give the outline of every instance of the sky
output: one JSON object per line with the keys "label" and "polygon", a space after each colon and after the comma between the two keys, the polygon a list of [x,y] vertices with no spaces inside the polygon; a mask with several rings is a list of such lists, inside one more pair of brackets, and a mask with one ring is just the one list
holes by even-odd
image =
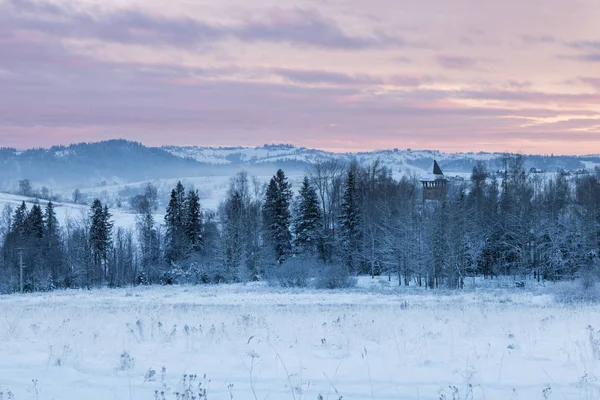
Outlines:
{"label": "sky", "polygon": [[285,143],[336,151],[359,151],[390,148],[435,149],[445,151],[505,151],[544,154],[600,154],[600,0],[95,0],[0,0],[0,147],[30,148],[122,137],[149,145],[254,146],[266,143]]}

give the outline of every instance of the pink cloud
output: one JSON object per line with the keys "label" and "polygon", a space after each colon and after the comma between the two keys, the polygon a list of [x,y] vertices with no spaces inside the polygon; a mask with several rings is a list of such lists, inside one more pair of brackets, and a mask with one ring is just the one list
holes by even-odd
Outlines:
{"label": "pink cloud", "polygon": [[[354,0],[347,3],[282,0],[276,9],[259,3],[232,16],[229,1],[215,3],[209,14],[194,2],[154,0],[156,5],[169,5],[162,14],[159,7],[118,8],[98,0],[75,0],[71,3],[24,0],[11,0],[0,4],[0,141],[22,147],[121,137],[154,144],[258,145],[267,142],[292,142],[299,145],[334,148],[428,147],[469,150],[516,150],[523,145],[562,152],[561,139],[569,144],[569,151],[589,152],[590,146],[600,147],[600,138],[594,122],[600,114],[600,82],[597,73],[598,38],[591,37],[584,22],[600,18],[595,8],[554,3],[559,17],[568,11],[574,20],[538,13],[545,0],[518,3],[521,13],[513,15],[516,0],[490,5],[491,11],[474,10],[469,0],[446,1],[435,0],[426,7],[422,2],[408,2],[401,13],[389,13],[396,4],[389,0],[367,4]],[[545,118],[563,122],[531,123]],[[573,82],[557,90],[555,82]],[[440,14],[432,20],[432,7]],[[445,17],[451,11],[456,20]]]}
{"label": "pink cloud", "polygon": [[462,70],[473,69],[477,67],[480,62],[480,60],[474,58],[450,55],[439,55],[435,57],[437,63],[444,68],[451,69]]}
{"label": "pink cloud", "polygon": [[586,77],[582,77],[581,76],[580,81],[593,87],[598,90],[600,90],[600,78]]}

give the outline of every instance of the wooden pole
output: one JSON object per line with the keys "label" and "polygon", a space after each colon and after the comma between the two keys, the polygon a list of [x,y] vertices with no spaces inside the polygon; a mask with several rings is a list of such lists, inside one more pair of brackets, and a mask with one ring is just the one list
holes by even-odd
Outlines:
{"label": "wooden pole", "polygon": [[23,293],[24,289],[23,278],[23,271],[24,267],[23,262],[23,253],[21,249],[19,252],[19,256],[20,274],[20,293]]}

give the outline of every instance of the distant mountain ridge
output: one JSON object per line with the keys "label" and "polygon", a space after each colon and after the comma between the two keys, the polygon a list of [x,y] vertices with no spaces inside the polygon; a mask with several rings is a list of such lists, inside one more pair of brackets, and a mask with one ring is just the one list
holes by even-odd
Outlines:
{"label": "distant mountain ridge", "polygon": [[[212,147],[190,146],[164,146],[163,149],[177,156],[192,159],[202,164],[223,166],[228,165],[263,165],[270,164],[300,166],[307,166],[316,162],[334,159],[346,161],[356,160],[361,164],[368,164],[377,160],[394,171],[402,170],[406,172],[422,172],[435,159],[445,171],[454,172],[470,172],[477,161],[483,161],[492,169],[501,168],[503,153],[474,152],[452,153],[446,153],[435,150],[421,150],[403,149],[377,150],[368,152],[344,153],[337,153],[303,147],[297,147],[287,144],[273,144],[254,147]],[[526,167],[532,167],[549,171],[579,169],[595,164],[600,164],[600,155],[574,156],[565,156],[525,155]]]}
{"label": "distant mountain ridge", "polygon": [[151,179],[159,177],[170,177],[178,174],[199,173],[201,169],[201,165],[195,161],[175,156],[163,149],[144,146],[140,143],[123,140],[110,140],[94,143],[80,143],[67,146],[54,146],[48,149],[39,148],[19,151],[13,148],[0,148],[0,183],[2,187],[6,187],[21,179],[29,179],[36,182],[42,182],[52,186],[61,186],[81,183],[120,180],[138,180]]}
{"label": "distant mountain ridge", "polygon": [[[300,171],[315,163],[335,159],[345,162],[356,160],[363,165],[378,161],[396,174],[421,173],[436,159],[445,173],[469,173],[476,161],[484,161],[491,170],[501,167],[502,153],[447,153],[431,150],[394,149],[352,153],[338,153],[284,144],[274,144],[255,147],[222,147],[176,146],[149,147],[139,143],[120,139],[89,143],[80,143],[67,146],[54,146],[48,149],[31,149],[22,151],[12,148],[0,148],[0,188],[8,189],[22,178],[54,187],[65,187],[85,184],[92,185],[101,182],[132,182],[164,178],[174,178],[194,176],[232,175],[238,170],[244,169],[254,174],[270,175],[278,168]],[[549,171],[561,169],[572,170],[600,165],[600,155],[578,156],[557,156],[525,155],[526,166]]]}

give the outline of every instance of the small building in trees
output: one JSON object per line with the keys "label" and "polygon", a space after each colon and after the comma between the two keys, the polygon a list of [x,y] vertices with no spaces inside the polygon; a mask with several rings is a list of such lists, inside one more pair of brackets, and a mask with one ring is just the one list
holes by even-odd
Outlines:
{"label": "small building in trees", "polygon": [[423,201],[429,200],[438,201],[445,199],[446,191],[447,179],[444,175],[438,163],[434,160],[432,164],[425,174],[421,178],[420,180],[423,186]]}

